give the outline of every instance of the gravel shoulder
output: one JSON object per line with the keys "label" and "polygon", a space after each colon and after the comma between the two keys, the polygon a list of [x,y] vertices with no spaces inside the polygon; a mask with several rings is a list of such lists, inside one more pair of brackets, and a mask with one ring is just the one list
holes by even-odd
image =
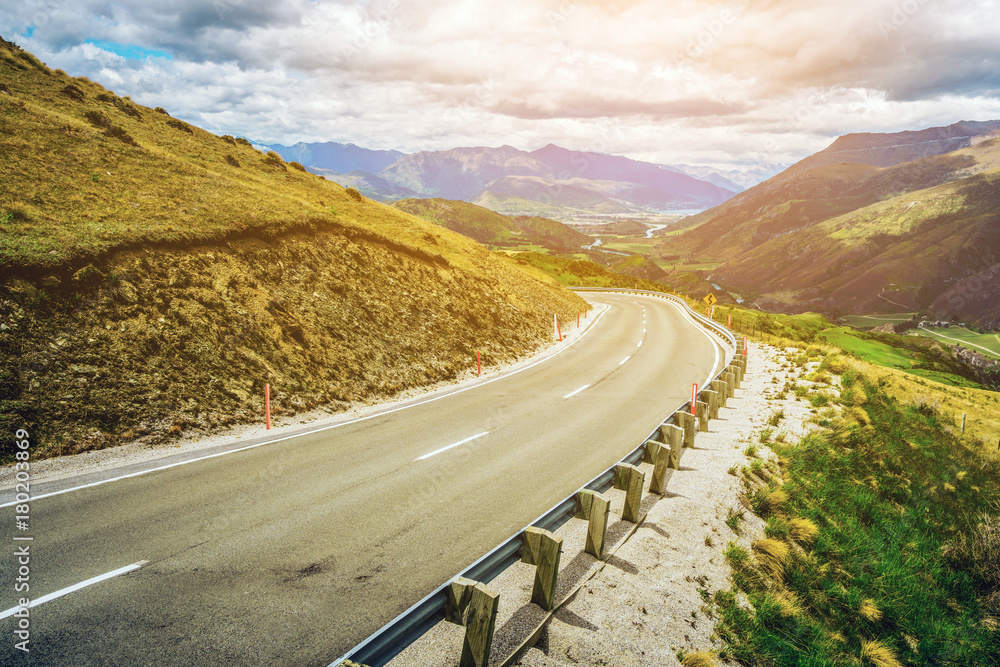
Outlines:
{"label": "gravel shoulder", "polygon": [[[501,597],[490,665],[512,664],[533,667],[573,665],[657,666],[679,664],[684,652],[720,650],[723,646],[714,633],[714,621],[706,601],[718,590],[729,588],[731,571],[722,553],[727,543],[734,540],[747,548],[763,534],[763,523],[739,502],[743,481],[733,473],[750,461],[749,453],[767,460],[775,456],[759,440],[770,416],[781,410],[785,416],[773,431],[788,442],[796,442],[812,428],[813,408],[787,391],[786,382],[800,382],[811,366],[798,367],[788,362],[785,350],[751,342],[748,371],[739,389],[706,432],[697,435],[694,449],[685,450],[680,469],[671,473],[663,499],[645,492],[643,502],[644,519],[637,525],[620,520],[625,492],[613,490],[608,535],[610,557],[601,563],[584,552],[586,521],[572,520],[555,533],[564,540],[556,600],[563,600],[551,616],[530,601],[534,567],[517,563],[489,584]],[[388,664],[392,667],[455,665],[460,655],[464,628],[443,621]],[[737,534],[725,522],[731,512],[746,514]],[[652,465],[641,464],[647,487]],[[755,453],[746,446],[756,442]],[[508,663],[515,651],[520,657]]]}

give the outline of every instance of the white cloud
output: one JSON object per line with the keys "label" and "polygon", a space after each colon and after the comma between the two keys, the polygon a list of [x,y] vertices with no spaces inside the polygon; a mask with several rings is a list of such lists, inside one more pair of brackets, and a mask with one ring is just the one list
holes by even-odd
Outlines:
{"label": "white cloud", "polygon": [[[1000,119],[1000,12],[994,4],[959,0],[817,0],[807,3],[784,0],[679,0],[667,4],[648,0],[496,0],[374,0],[370,2],[205,0],[80,0],[75,3],[27,0],[0,17],[0,32],[57,67],[98,80],[146,105],[165,107],[175,115],[213,130],[277,142],[334,140],[406,151],[507,143],[530,150],[551,142],[583,150],[603,150],[663,162],[710,163],[788,162],[826,146],[836,135],[858,131],[895,131],[971,119]],[[83,41],[103,40],[171,53],[173,59],[126,60]],[[34,25],[31,39],[20,35]]]}

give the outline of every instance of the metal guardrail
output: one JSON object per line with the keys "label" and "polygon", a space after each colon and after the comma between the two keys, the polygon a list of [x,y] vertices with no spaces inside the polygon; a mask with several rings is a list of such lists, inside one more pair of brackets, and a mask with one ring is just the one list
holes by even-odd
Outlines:
{"label": "metal guardrail", "polygon": [[[348,659],[372,667],[382,667],[444,618],[450,583],[455,578],[462,577],[487,584],[521,558],[523,528],[487,554],[443,584],[335,661],[329,667],[335,667]],[[723,370],[731,363],[737,347],[735,337],[724,327],[691,309],[684,300],[674,295],[654,291],[573,287],[573,291],[632,293],[666,298],[679,304],[698,321],[732,347],[722,366]],[[574,517],[577,508],[575,492],[531,523],[533,527],[554,531]],[[580,490],[592,490],[602,493],[614,486],[614,465],[583,486]],[[659,424],[634,450],[619,462],[634,465],[642,461],[646,442],[658,434]],[[676,411],[691,409],[689,400],[675,408],[661,424],[672,424]],[[721,372],[711,379],[719,379]]]}

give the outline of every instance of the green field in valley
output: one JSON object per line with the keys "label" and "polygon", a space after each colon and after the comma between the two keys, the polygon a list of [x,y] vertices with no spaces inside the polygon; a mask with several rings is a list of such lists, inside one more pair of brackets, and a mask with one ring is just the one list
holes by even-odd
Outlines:
{"label": "green field in valley", "polygon": [[962,327],[952,326],[944,329],[930,328],[919,328],[915,331],[920,335],[951,344],[958,344],[993,358],[1000,359],[1000,334],[995,333],[978,333]]}

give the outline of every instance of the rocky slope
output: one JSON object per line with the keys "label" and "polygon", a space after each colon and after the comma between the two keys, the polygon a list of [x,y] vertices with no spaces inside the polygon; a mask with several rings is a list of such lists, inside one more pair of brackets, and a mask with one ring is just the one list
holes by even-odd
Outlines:
{"label": "rocky slope", "polygon": [[584,302],[542,274],[489,251],[461,235],[371,200],[229,137],[219,137],[110,93],[96,83],[48,69],[30,54],[0,41],[0,123],[6,147],[1,171],[9,186],[0,191],[0,457],[10,461],[14,430],[25,427],[33,434],[36,457],[141,439],[154,444],[190,428],[209,428],[261,418],[264,383],[270,383],[275,409],[286,413],[321,406],[336,410],[350,402],[376,400],[402,390],[450,378],[473,363],[478,349],[489,362],[513,359],[551,340],[552,313],[569,319]]}

